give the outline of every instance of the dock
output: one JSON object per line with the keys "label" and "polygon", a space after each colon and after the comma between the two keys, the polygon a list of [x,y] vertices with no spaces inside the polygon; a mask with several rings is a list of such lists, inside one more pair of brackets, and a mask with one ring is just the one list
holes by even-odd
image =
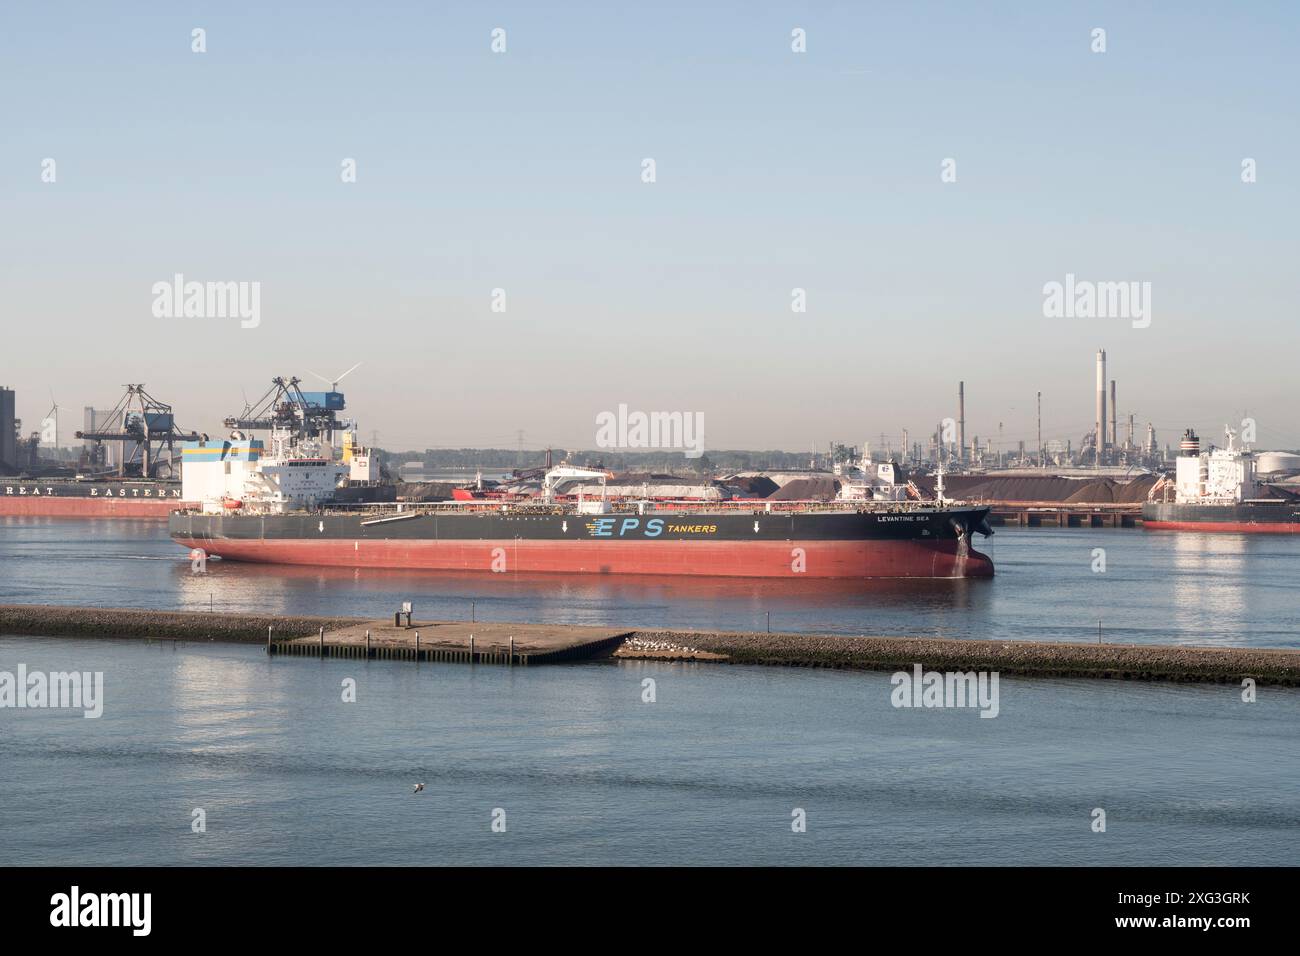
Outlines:
{"label": "dock", "polygon": [[982,502],[990,506],[990,525],[1032,528],[1135,528],[1142,526],[1141,503],[1101,504],[1069,504],[1058,502]]}
{"label": "dock", "polygon": [[612,652],[634,633],[629,629],[550,625],[467,622],[421,622],[399,626],[387,621],[359,623],[328,632],[322,625],[317,635],[276,641],[272,630],[267,646],[268,654],[307,657],[450,662],[528,666],[586,660]]}

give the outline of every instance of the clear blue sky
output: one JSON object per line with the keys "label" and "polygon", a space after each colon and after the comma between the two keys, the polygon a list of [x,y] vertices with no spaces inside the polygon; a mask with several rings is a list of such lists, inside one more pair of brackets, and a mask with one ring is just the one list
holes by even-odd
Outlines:
{"label": "clear blue sky", "polygon": [[[521,428],[529,445],[592,446],[597,412],[618,408],[703,411],[707,447],[786,447],[922,434],[955,409],[956,381],[966,380],[969,434],[1033,440],[1034,391],[1043,389],[1046,436],[1078,440],[1091,424],[1095,349],[1107,348],[1123,415],[1155,423],[1164,442],[1189,424],[1211,432],[1249,412],[1265,445],[1300,446],[1296,416],[1300,9],[1294,3],[461,3],[24,3],[0,10],[3,329],[0,383],[18,389],[19,414],[34,423],[54,395],[65,409],[114,404],[124,382],[144,381],[188,426],[211,431],[274,376],[363,366],[346,382],[351,408],[388,448],[512,444]],[[233,319],[154,318],[151,285],[180,272],[188,279],[261,282],[261,326],[243,331]],[[1042,285],[1065,277],[1152,282],[1153,323],[1043,317]],[[807,289],[808,313],[790,312],[791,288]],[[191,53],[191,28],[206,28],[208,53]],[[1240,182],[1242,158],[1258,161],[1258,183]],[[790,52],[792,28],[807,30],[807,54]],[[340,183],[340,162],[356,158],[358,182]],[[1092,28],[1107,30],[1107,53],[1090,52]],[[642,158],[656,159],[658,182],[641,183]],[[940,183],[944,158],[957,159],[958,182]],[[43,158],[57,160],[57,183],[40,182]],[[495,287],[507,290],[507,313],[489,311]],[[490,52],[494,27],[506,29],[507,53]]]}

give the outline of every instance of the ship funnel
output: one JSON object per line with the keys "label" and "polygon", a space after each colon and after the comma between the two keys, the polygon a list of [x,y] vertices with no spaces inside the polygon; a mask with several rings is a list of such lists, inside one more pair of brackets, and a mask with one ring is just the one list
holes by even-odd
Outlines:
{"label": "ship funnel", "polygon": [[1199,439],[1194,430],[1189,428],[1185,432],[1180,444],[1180,454],[1186,456],[1199,456],[1200,452],[1200,444]]}

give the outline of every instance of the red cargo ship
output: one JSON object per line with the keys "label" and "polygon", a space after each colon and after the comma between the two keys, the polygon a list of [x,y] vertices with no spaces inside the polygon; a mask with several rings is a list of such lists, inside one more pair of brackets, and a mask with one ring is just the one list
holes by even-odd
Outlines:
{"label": "red cargo ship", "polygon": [[1154,486],[1142,510],[1143,524],[1147,530],[1263,534],[1300,534],[1300,496],[1258,480],[1256,455],[1247,448],[1236,448],[1237,433],[1225,426],[1227,448],[1211,448],[1203,454],[1198,436],[1189,428],[1183,437],[1173,479],[1165,478]]}
{"label": "red cargo ship", "polygon": [[171,511],[180,508],[194,507],[195,503],[182,500],[182,487],[179,481],[149,480],[119,481],[25,478],[0,478],[0,516],[29,516],[147,518],[165,519]]}
{"label": "red cargo ship", "polygon": [[[343,469],[325,457],[309,456],[283,438],[268,458],[261,441],[239,440],[185,447],[186,493],[203,501],[202,508],[172,513],[168,533],[181,545],[229,560],[365,568],[745,577],[861,579],[879,577],[947,578],[992,576],[993,563],[970,545],[974,533],[990,534],[987,507],[901,501],[839,503],[610,501],[606,495],[606,471],[561,466],[546,472],[540,501],[511,502],[487,500],[415,505],[341,507],[333,498]],[[572,479],[599,479],[602,491],[598,500],[558,494],[560,483]]]}
{"label": "red cargo ship", "polygon": [[917,577],[922,578],[989,577],[994,564],[970,544],[972,532],[989,533],[986,507],[908,504],[824,510],[812,504],[789,503],[790,510],[695,508],[668,505],[642,510],[634,506],[603,513],[584,513],[571,506],[500,506],[434,505],[399,511],[372,509],[244,515],[176,512],[169,518],[169,532],[177,543],[227,559],[260,562],[373,568],[622,574],[678,574],[738,577],[833,578]]}

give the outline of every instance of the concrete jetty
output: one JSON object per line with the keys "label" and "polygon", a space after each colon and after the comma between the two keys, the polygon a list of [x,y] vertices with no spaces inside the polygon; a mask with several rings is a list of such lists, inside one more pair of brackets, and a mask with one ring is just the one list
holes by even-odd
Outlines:
{"label": "concrete jetty", "polygon": [[538,665],[598,659],[636,659],[894,671],[918,664],[930,671],[985,671],[1040,677],[1076,677],[1177,681],[1239,682],[1248,677],[1263,685],[1300,686],[1300,650],[1143,644],[1079,644],[1046,642],[664,630],[473,622],[417,622],[408,627],[360,618],[262,615],[218,612],[182,612],[38,605],[0,605],[0,635],[37,635],[258,643],[273,655]]}
{"label": "concrete jetty", "polygon": [[294,656],[361,658],[386,660],[438,661],[516,665],[547,664],[589,659],[611,653],[633,633],[628,628],[614,628],[473,622],[419,622],[398,627],[390,621],[356,623],[334,631],[318,631],[317,635],[277,641],[273,637],[268,646],[269,653]]}

